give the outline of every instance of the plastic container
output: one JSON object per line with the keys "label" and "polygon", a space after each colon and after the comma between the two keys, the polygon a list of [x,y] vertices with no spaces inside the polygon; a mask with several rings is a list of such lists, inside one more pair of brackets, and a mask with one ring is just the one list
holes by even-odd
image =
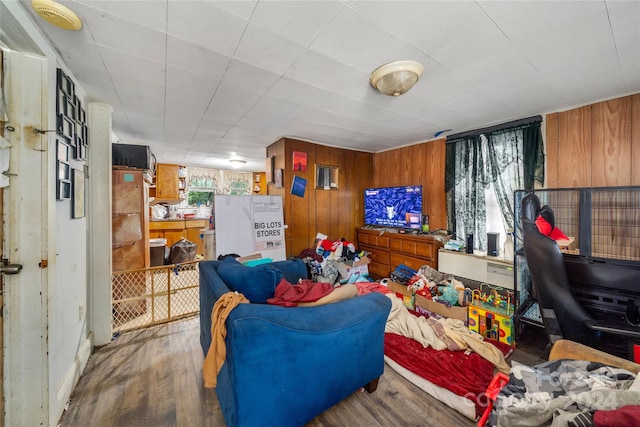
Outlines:
{"label": "plastic container", "polygon": [[150,266],[154,267],[164,265],[165,252],[166,242],[167,242],[166,238],[156,238],[152,239],[149,239],[150,255]]}
{"label": "plastic container", "polygon": [[507,233],[506,239],[504,245],[504,259],[506,260],[513,261],[514,257],[514,248],[513,235],[512,237],[513,230],[509,229]]}
{"label": "plastic container", "polygon": [[205,228],[201,230],[201,235],[204,241],[204,260],[216,260],[215,245],[215,230],[210,230]]}

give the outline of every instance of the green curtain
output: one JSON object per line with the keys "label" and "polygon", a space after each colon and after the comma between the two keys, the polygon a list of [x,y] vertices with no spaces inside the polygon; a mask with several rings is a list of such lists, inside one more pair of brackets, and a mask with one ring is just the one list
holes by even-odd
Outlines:
{"label": "green curtain", "polygon": [[514,216],[513,195],[515,190],[534,188],[536,182],[544,184],[544,158],[540,122],[533,123],[456,138],[448,139],[446,148],[445,189],[447,197],[448,227],[460,239],[464,240],[467,233],[474,233],[474,246],[482,250],[486,249],[486,209],[485,192],[492,184],[498,201],[506,229],[514,229]]}
{"label": "green curtain", "polygon": [[474,233],[474,243],[483,248],[486,238],[486,207],[484,193],[487,181],[486,164],[483,147],[483,142],[480,134],[448,142],[446,147],[447,153],[445,188],[447,193],[448,223],[448,229],[452,230],[458,238],[464,240],[467,233]]}
{"label": "green curtain", "polygon": [[524,189],[528,190],[536,188],[536,182],[540,188],[544,185],[544,157],[542,133],[540,123],[533,123],[521,127],[523,135],[523,155],[524,177]]}

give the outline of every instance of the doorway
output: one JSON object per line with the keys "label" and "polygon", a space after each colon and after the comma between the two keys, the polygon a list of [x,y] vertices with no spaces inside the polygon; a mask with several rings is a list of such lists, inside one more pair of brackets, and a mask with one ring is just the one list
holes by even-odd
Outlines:
{"label": "doorway", "polygon": [[47,136],[33,130],[47,123],[46,81],[42,77],[47,74],[47,61],[41,56],[23,53],[1,48],[3,58],[2,93],[6,108],[2,123],[3,141],[11,145],[8,151],[9,166],[2,178],[7,185],[2,190],[2,257],[6,262],[23,265],[19,274],[2,274],[2,321],[4,401],[4,425],[49,425],[48,354],[48,295],[47,184],[48,157]]}

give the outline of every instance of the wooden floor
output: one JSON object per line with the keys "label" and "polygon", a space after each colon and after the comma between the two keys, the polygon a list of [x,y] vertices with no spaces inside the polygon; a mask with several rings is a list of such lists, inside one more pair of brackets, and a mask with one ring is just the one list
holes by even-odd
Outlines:
{"label": "wooden floor", "polygon": [[[199,317],[193,318],[123,334],[106,346],[96,350],[89,360],[87,367],[72,395],[68,408],[63,415],[59,426],[64,427],[90,426],[95,427],[129,426],[144,427],[176,426],[180,427],[225,426],[214,389],[204,389],[201,369],[204,358],[199,343]],[[422,391],[387,366],[375,393],[356,392],[310,422],[307,427],[379,426],[472,427],[474,423]],[[527,364],[539,363],[544,355],[544,344],[535,340],[523,343],[528,352],[517,349],[510,359]]]}

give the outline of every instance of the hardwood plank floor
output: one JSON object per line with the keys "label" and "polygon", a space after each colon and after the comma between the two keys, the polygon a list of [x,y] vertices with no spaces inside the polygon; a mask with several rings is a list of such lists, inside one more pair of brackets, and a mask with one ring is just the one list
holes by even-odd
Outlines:
{"label": "hardwood plank floor", "polygon": [[[60,427],[76,427],[80,426],[105,427],[119,426],[154,427],[175,426],[180,427],[225,426],[215,391],[203,388],[202,369],[203,357],[199,342],[199,318],[193,317],[188,319],[123,334],[107,345],[95,351],[71,397],[68,408],[61,418]],[[419,389],[387,366],[376,391],[370,394],[365,391],[356,392],[308,423],[307,427],[377,426],[472,427],[474,423]],[[533,340],[525,352],[518,348],[510,358],[529,365],[543,361],[544,346]]]}

